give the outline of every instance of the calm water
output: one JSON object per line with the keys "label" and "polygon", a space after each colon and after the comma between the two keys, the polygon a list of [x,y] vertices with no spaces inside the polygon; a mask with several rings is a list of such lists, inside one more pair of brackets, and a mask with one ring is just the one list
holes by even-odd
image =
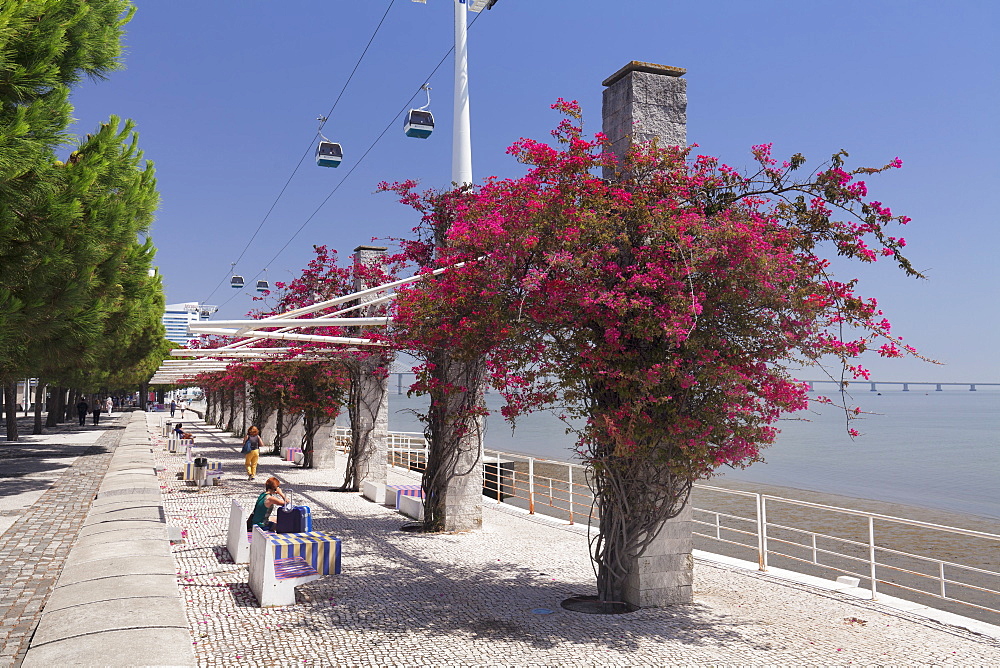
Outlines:
{"label": "calm water", "polygon": [[[775,485],[1000,518],[1000,392],[952,388],[942,392],[909,391],[857,392],[855,398],[869,414],[853,425],[863,434],[853,441],[847,436],[843,413],[827,406],[782,422],[778,441],[764,452],[766,460],[745,470],[726,470],[726,479]],[[514,434],[499,416],[500,396],[487,394],[487,405],[498,414],[487,421],[486,448],[560,460],[572,459],[572,437],[565,435],[561,422],[546,413],[528,416],[520,421]],[[391,394],[390,399],[390,429],[400,431],[422,431],[421,425],[406,409],[423,409],[426,400]]]}

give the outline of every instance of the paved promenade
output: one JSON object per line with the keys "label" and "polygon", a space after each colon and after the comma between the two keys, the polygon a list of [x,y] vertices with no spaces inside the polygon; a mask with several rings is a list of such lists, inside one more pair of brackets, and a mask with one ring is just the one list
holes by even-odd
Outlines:
{"label": "paved promenade", "polygon": [[[238,439],[208,427],[194,427],[205,456],[226,462],[226,484],[198,491],[175,478],[183,457],[166,453],[154,442],[154,456],[167,523],[185,530],[187,540],[170,548],[195,661],[203,666],[336,665],[891,665],[1000,665],[1000,632],[991,636],[868,601],[812,583],[784,580],[711,560],[695,559],[695,604],[615,616],[596,616],[565,611],[558,603],[570,595],[595,593],[584,530],[494,504],[485,506],[483,531],[467,534],[420,535],[398,531],[406,521],[393,511],[352,494],[326,491],[337,482],[328,472],[302,470],[272,457],[263,457],[256,484],[244,480]],[[120,423],[104,427],[69,428],[16,445],[0,444],[5,462],[18,461],[4,478],[3,517],[14,522],[0,536],[0,563],[4,585],[0,593],[0,666],[20,665],[67,552],[73,544],[122,431]],[[296,606],[261,610],[247,588],[247,566],[234,564],[223,546],[231,498],[250,506],[268,475],[278,475],[296,504],[312,506],[315,529],[334,531],[344,539],[343,575],[323,578],[300,587]],[[108,651],[106,665],[135,665],[134,653]],[[146,416],[151,441],[159,440],[158,413]],[[173,648],[162,647],[163,656],[178,656]],[[415,481],[393,470],[398,482]]]}
{"label": "paved promenade", "polygon": [[[302,470],[276,458],[262,457],[257,483],[240,476],[239,440],[207,427],[197,427],[206,455],[226,462],[226,484],[199,492],[175,479],[181,457],[156,450],[168,521],[187,530],[187,543],[173,547],[197,662],[205,666],[260,665],[762,665],[1000,665],[1000,640],[834,591],[777,578],[702,559],[696,560],[694,605],[645,610],[622,616],[595,616],[566,611],[558,604],[569,595],[595,593],[584,530],[495,505],[486,506],[483,531],[467,534],[419,535],[399,531],[405,520],[393,511],[354,494],[326,491],[338,481],[328,472]],[[297,505],[311,505],[315,529],[335,532],[344,539],[343,575],[323,578],[300,587],[296,606],[260,610],[248,588],[246,565],[233,564],[224,547],[229,504],[234,496],[249,508],[268,476],[277,474]],[[393,471],[399,482],[414,482]]]}

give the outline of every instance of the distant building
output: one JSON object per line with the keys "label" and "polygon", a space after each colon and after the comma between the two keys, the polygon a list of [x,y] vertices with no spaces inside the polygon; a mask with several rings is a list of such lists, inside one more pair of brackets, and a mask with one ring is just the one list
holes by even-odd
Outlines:
{"label": "distant building", "polygon": [[166,329],[166,338],[171,341],[186,346],[192,338],[198,338],[198,336],[189,334],[187,328],[189,323],[196,322],[207,319],[218,310],[217,306],[201,304],[197,302],[190,302],[167,305],[162,321]]}

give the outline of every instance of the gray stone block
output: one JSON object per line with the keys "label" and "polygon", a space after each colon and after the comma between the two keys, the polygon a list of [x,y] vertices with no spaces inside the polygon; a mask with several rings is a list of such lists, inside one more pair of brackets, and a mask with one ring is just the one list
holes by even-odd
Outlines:
{"label": "gray stone block", "polygon": [[81,582],[111,577],[137,575],[176,575],[175,565],[172,557],[168,556],[118,557],[110,556],[105,559],[89,561],[77,564],[67,563],[56,586],[65,586]]}
{"label": "gray stone block", "polygon": [[640,556],[636,561],[636,571],[640,574],[646,574],[673,571],[691,571],[693,568],[693,557],[689,548],[686,552],[682,553],[666,554],[660,554],[653,556]]}
{"label": "gray stone block", "polygon": [[55,588],[46,602],[44,610],[46,614],[65,608],[93,602],[145,597],[174,598],[179,600],[175,575],[125,575],[80,582]]}
{"label": "gray stone block", "polygon": [[137,530],[138,531],[155,528],[160,531],[165,531],[165,522],[161,517],[154,520],[129,520],[102,522],[97,522],[83,527],[78,535],[78,540],[85,537],[104,535],[114,532]]}
{"label": "gray stone block", "polygon": [[112,523],[108,531],[78,537],[73,548],[97,546],[128,540],[141,542],[154,541],[167,542],[166,524],[143,522],[139,527],[125,528],[119,527],[117,523]]}
{"label": "gray stone block", "polygon": [[693,584],[693,572],[689,570],[683,571],[654,572],[630,576],[630,583],[634,578],[635,584],[631,586],[638,590],[643,591],[649,589],[668,589],[680,586],[689,586]]}
{"label": "gray stone block", "polygon": [[86,545],[75,545],[65,561],[67,565],[79,564],[85,562],[105,559],[109,556],[122,557],[139,557],[170,556],[169,543],[164,540],[140,540],[129,538],[115,540],[109,540],[105,543]]}
{"label": "gray stone block", "polygon": [[687,604],[693,602],[693,587],[683,585],[669,589],[650,589],[639,591],[628,591],[626,597],[628,601],[642,608],[659,607],[673,605]]}
{"label": "gray stone block", "polygon": [[123,666],[148,665],[191,666],[195,665],[190,636],[186,628],[148,628],[108,632],[68,639],[30,648],[22,665],[28,668],[51,668],[55,666],[84,665]]}
{"label": "gray stone block", "polygon": [[84,522],[84,526],[101,523],[120,521],[159,521],[165,523],[165,518],[162,507],[153,505],[147,506],[138,506],[134,505],[105,509],[98,513],[91,513]]}
{"label": "gray stone block", "polygon": [[149,490],[138,493],[114,494],[107,496],[103,496],[99,494],[97,499],[92,502],[91,511],[93,513],[103,512],[106,510],[111,510],[128,505],[137,506],[158,506],[162,505],[162,500],[158,491]]}
{"label": "gray stone block", "polygon": [[32,639],[33,644],[42,645],[79,636],[116,630],[150,627],[173,627],[187,630],[187,621],[175,593],[168,597],[152,597],[130,598],[90,602],[86,604],[49,612],[43,615]]}

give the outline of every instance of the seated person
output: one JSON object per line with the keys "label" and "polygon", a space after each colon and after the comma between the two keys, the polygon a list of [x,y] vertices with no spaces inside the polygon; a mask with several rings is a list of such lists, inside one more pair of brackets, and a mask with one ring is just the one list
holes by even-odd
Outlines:
{"label": "seated person", "polygon": [[174,437],[180,439],[193,440],[193,435],[190,433],[184,431],[182,427],[182,423],[178,423],[173,429]]}
{"label": "seated person", "polygon": [[265,482],[265,491],[259,495],[253,511],[247,521],[247,530],[252,532],[253,526],[258,526],[267,531],[274,531],[275,523],[269,520],[274,508],[278,506],[283,506],[289,503],[288,497],[280,488],[280,481],[274,477],[270,477]]}

